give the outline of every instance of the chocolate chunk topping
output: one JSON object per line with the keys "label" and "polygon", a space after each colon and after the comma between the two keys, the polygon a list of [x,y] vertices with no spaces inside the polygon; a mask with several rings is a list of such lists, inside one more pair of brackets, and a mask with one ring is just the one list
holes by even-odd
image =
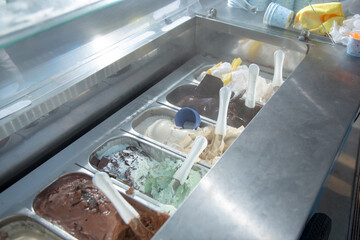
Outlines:
{"label": "chocolate chunk topping", "polygon": [[119,168],[119,165],[117,161],[112,161],[112,163],[115,168]]}
{"label": "chocolate chunk topping", "polygon": [[118,176],[114,173],[108,173],[110,177],[116,178]]}
{"label": "chocolate chunk topping", "polygon": [[127,150],[136,151],[138,151],[137,147],[133,146],[129,146],[125,149]]}
{"label": "chocolate chunk topping", "polygon": [[99,170],[100,169],[102,169],[107,166],[107,165],[109,161],[110,160],[105,157],[104,157],[102,158],[101,159],[98,165]]}
{"label": "chocolate chunk topping", "polygon": [[97,157],[98,156],[93,156],[90,161],[90,164],[94,166],[94,167],[98,167],[98,165],[100,161]]}
{"label": "chocolate chunk topping", "polygon": [[151,218],[148,216],[145,215],[140,218],[142,219],[140,219],[145,228],[149,230],[150,231],[155,231],[155,229],[152,222],[153,222]]}
{"label": "chocolate chunk topping", "polygon": [[134,195],[134,189],[135,188],[131,187],[127,190],[126,189],[126,194],[130,195]]}
{"label": "chocolate chunk topping", "polygon": [[95,209],[97,213],[98,211],[99,213],[99,205],[97,201],[97,200],[92,197],[89,197],[87,201],[88,204],[90,209]]}
{"label": "chocolate chunk topping", "polygon": [[130,168],[126,170],[124,174],[124,175],[126,179],[126,181],[128,181],[130,185],[133,185],[134,184],[134,180],[131,175],[131,170]]}
{"label": "chocolate chunk topping", "polygon": [[139,153],[146,157],[150,158],[150,160],[151,160],[150,156],[147,152],[143,151],[142,151]]}

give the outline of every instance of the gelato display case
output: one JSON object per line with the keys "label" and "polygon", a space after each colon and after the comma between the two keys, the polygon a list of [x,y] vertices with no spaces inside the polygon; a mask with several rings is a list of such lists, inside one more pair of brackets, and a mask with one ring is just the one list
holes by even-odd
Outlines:
{"label": "gelato display case", "polygon": [[[148,228],[153,239],[299,239],[309,218],[317,211],[330,177],[349,138],[359,140],[359,131],[351,130],[359,112],[360,86],[359,58],[348,56],[345,47],[334,44],[324,36],[302,37],[302,31],[269,27],[261,22],[265,15],[230,6],[227,0],[125,1],[97,1],[56,4],[50,7],[40,3],[32,9],[20,1],[7,1],[4,14],[14,15],[14,9],[23,7],[29,16],[17,22],[3,21],[4,27],[0,35],[0,185],[0,235],[5,238],[14,234],[46,234],[46,239],[119,238],[137,239],[132,230],[124,223],[111,203],[91,182],[93,176],[103,171],[109,175],[114,186],[139,213],[141,223]],[[208,145],[193,165],[185,182],[176,188],[172,186],[174,174],[186,160],[197,136],[205,137]],[[199,112],[201,123],[197,129],[185,129],[177,126],[174,120],[178,111],[186,106]],[[231,92],[226,114],[221,118],[223,98],[217,94],[225,85]],[[214,147],[219,136],[220,119],[228,123],[221,134],[222,143]],[[252,96],[249,87],[253,78],[256,91]],[[253,96],[254,106],[247,105]]]}

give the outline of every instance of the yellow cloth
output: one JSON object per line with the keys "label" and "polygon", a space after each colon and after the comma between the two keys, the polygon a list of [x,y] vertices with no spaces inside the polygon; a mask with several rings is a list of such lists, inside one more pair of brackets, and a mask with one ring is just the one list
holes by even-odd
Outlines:
{"label": "yellow cloth", "polygon": [[321,20],[327,31],[329,31],[332,26],[334,21],[339,22],[345,20],[344,15],[341,6],[341,2],[333,2],[331,3],[317,4],[313,4],[313,7],[319,17],[319,18],[317,17],[310,6],[308,6],[302,9],[297,13],[295,18],[294,23],[301,23],[304,29],[308,29],[312,33],[321,35],[325,35],[326,33],[321,24],[318,18],[322,19]]}

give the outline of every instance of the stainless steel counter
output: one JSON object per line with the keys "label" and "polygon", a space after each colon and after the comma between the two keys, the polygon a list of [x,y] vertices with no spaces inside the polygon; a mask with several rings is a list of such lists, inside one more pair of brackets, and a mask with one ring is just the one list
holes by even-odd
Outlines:
{"label": "stainless steel counter", "polygon": [[[278,47],[283,47],[304,54],[308,52],[303,61],[300,54],[293,69],[290,64],[287,75],[288,79],[247,127],[222,158],[210,171],[176,213],[168,220],[155,237],[159,239],[297,239],[301,232],[319,197],[320,190],[324,185],[350,130],[355,117],[359,110],[360,98],[360,59],[346,55],[344,47],[315,43],[305,44],[293,39],[274,36],[198,17],[171,31],[181,37],[181,30],[196,27],[186,39],[191,41],[190,47],[194,49],[193,58],[171,74],[76,141],[5,191],[0,194],[0,217],[9,216],[9,210],[23,205],[20,192],[30,183],[45,185],[42,181],[52,178],[61,171],[56,169],[58,165],[68,165],[89,154],[94,149],[110,137],[120,133],[122,124],[126,123],[157,101],[159,96],[168,91],[181,81],[186,70],[192,70],[193,64],[206,57],[229,58],[236,57],[240,50],[234,50],[240,39],[249,38],[258,41],[264,40]],[[141,49],[145,55],[167,42],[167,34],[159,40],[151,42]]]}
{"label": "stainless steel counter", "polygon": [[360,59],[346,55],[344,47],[315,44],[305,59],[274,96],[252,121],[241,135],[219,162],[202,181],[189,198],[157,235],[157,239],[167,239],[169,235],[174,239],[295,239],[300,237],[304,225],[319,196],[320,189],[326,184],[328,175],[348,134],[359,108],[360,98]]}

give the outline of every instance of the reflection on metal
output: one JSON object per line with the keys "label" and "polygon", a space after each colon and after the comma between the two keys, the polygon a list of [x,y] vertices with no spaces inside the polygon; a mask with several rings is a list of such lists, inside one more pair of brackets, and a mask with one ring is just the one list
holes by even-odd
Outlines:
{"label": "reflection on metal", "polygon": [[45,0],[35,1],[20,1],[11,1],[0,8],[0,47],[4,47],[12,44],[18,41],[58,25],[82,16],[87,13],[95,11],[122,1],[123,0],[107,0],[103,1],[95,0],[90,1],[86,0],[70,1],[72,0],[51,1],[51,3]]}
{"label": "reflection on metal", "polygon": [[164,32],[171,31],[169,30],[173,29],[183,23],[189,20],[190,19],[192,18],[188,16],[183,16],[185,17],[182,17],[173,22],[166,26],[160,29]]}
{"label": "reflection on metal", "polygon": [[338,194],[347,197],[351,197],[352,189],[352,185],[348,183],[342,179],[335,176],[330,176],[329,181],[327,185],[328,188]]}
{"label": "reflection on metal", "polygon": [[296,89],[303,97],[302,102],[312,106],[314,109],[315,107],[317,111],[322,113],[324,115],[330,117],[329,113],[319,104],[317,103],[313,97],[309,95],[305,89],[303,89],[303,88],[300,83],[299,83],[294,79],[288,79],[291,80],[293,82],[296,87]]}
{"label": "reflection on metal", "polygon": [[356,165],[356,159],[354,159],[354,157],[348,154],[344,153],[343,152],[340,159],[339,157],[339,164],[341,164],[351,169],[355,169]]}
{"label": "reflection on metal", "polygon": [[153,13],[153,18],[156,20],[166,17],[171,13],[179,9],[180,5],[180,0],[177,0],[161,8]]}
{"label": "reflection on metal", "polygon": [[4,118],[26,107],[30,105],[31,103],[31,101],[29,100],[24,100],[17,102],[10,105],[2,109],[0,109],[0,119]]}
{"label": "reflection on metal", "polygon": [[[0,49],[0,77],[1,75],[0,84],[0,103],[3,101],[9,97],[17,93],[20,89],[24,87],[24,80],[18,68],[6,51],[4,49]],[[0,108],[1,108],[1,104],[0,104]]]}
{"label": "reflection on metal", "polygon": [[258,10],[258,8],[257,7],[252,5],[246,0],[228,0],[227,3],[228,6],[231,7],[236,8],[240,8],[250,12],[253,14],[256,14]]}
{"label": "reflection on metal", "polygon": [[146,32],[141,34],[130,40],[123,42],[121,42],[121,44],[123,47],[125,49],[137,44],[140,42],[145,40],[150,37],[154,35],[156,33],[153,31],[148,31]]}
{"label": "reflection on metal", "polygon": [[[4,119],[0,123],[0,140],[5,138],[31,123],[52,110],[70,101],[80,94],[104,80],[104,78],[91,78],[90,75],[95,73],[144,45],[166,33],[161,30],[164,26],[163,22],[155,23],[150,21],[147,15],[136,21],[103,36],[99,36],[92,41],[44,63],[22,74],[28,87],[23,89],[19,92],[13,92],[11,96],[0,103],[0,107],[15,101],[25,95],[33,102],[32,107],[37,108],[35,111],[20,111],[18,115],[11,115]],[[166,31],[177,27],[185,22],[191,20],[190,16],[180,14],[174,22],[162,29]],[[92,68],[86,67],[87,64],[95,64]],[[157,53],[156,49],[152,49],[150,52]],[[108,75],[114,74],[114,72],[110,72]],[[19,117],[22,121],[17,121]],[[148,53],[143,54],[145,57]]]}
{"label": "reflection on metal", "polygon": [[208,16],[210,18],[215,19],[217,15],[217,10],[215,8],[211,8],[209,11]]}
{"label": "reflection on metal", "polygon": [[246,235],[251,236],[255,239],[276,239],[276,234],[270,229],[262,229],[259,225],[249,209],[246,209],[246,206],[239,206],[236,201],[232,201],[225,197],[224,191],[225,190],[217,187],[217,182],[210,178],[205,178],[202,182],[201,188],[206,192],[208,192],[208,197],[213,199],[216,204],[213,209],[215,209],[222,212],[224,219],[233,223],[233,224],[245,229],[248,233]]}
{"label": "reflection on metal", "polygon": [[269,72],[273,73],[274,61],[274,52],[281,48],[284,51],[285,55],[284,70],[285,76],[288,76],[291,72],[295,70],[296,68],[304,58],[306,56],[304,52],[301,52],[279,47],[279,46],[268,43],[266,40],[262,41],[253,40],[253,39],[244,38],[238,41],[236,45],[231,52],[235,55],[236,54],[246,61],[250,63],[256,63],[264,68],[266,67],[271,69]]}

